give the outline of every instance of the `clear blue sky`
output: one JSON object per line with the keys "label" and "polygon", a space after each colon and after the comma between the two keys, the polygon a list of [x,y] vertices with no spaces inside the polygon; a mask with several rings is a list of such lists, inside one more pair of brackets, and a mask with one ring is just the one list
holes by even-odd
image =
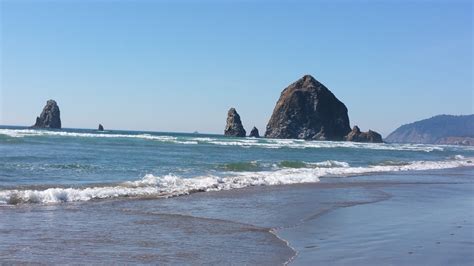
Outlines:
{"label": "clear blue sky", "polygon": [[473,6],[471,1],[229,1],[75,1],[47,1],[1,0],[1,64],[0,125],[32,125],[47,100],[51,98],[59,102],[64,127],[96,128],[101,122],[106,128],[187,132],[191,131],[223,133],[228,107],[236,107],[248,132],[254,124],[263,132],[282,89],[305,74],[310,74],[324,84],[348,107],[351,124],[358,124],[362,130],[373,129],[386,135],[401,124],[440,114],[473,114]]}

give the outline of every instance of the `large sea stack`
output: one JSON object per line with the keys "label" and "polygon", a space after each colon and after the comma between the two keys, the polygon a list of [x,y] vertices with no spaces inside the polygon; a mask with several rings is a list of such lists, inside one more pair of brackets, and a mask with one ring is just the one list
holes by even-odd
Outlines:
{"label": "large sea stack", "polygon": [[312,140],[343,140],[346,135],[351,131],[349,122],[348,111],[345,105],[339,100],[334,95],[328,88],[309,75],[306,75],[283,90],[267,126],[265,136],[269,138],[294,138]]}
{"label": "large sea stack", "polygon": [[52,100],[48,100],[42,112],[39,117],[36,118],[36,123],[32,126],[35,128],[50,128],[59,129],[61,128],[60,111],[56,101]]}
{"label": "large sea stack", "polygon": [[102,124],[99,124],[98,129],[98,131],[104,131],[104,128]]}
{"label": "large sea stack", "polygon": [[246,136],[246,132],[243,126],[239,115],[235,109],[236,108],[230,108],[228,112],[227,119],[227,123],[224,132],[225,137],[226,136],[239,137],[244,137]]}

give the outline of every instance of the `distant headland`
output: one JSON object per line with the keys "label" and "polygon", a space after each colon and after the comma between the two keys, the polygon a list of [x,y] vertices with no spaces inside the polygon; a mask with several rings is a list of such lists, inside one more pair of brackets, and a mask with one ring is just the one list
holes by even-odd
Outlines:
{"label": "distant headland", "polygon": [[387,142],[398,143],[431,144],[464,145],[474,146],[474,115],[461,115],[457,116],[451,115],[439,115],[430,118],[401,126],[389,135],[386,139]]}

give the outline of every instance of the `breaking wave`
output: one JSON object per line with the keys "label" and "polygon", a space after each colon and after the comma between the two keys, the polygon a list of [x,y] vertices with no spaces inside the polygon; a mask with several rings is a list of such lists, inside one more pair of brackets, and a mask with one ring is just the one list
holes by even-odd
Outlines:
{"label": "breaking wave", "polygon": [[349,167],[349,163],[332,160],[328,160],[326,161],[321,162],[317,162],[311,163],[313,162],[295,161],[283,161],[278,164],[280,167],[287,168],[330,168],[345,167]]}
{"label": "breaking wave", "polygon": [[416,161],[405,164],[385,164],[362,167],[351,167],[348,163],[329,161],[316,163],[310,168],[285,168],[273,171],[241,172],[235,172],[228,176],[200,176],[192,178],[182,178],[173,174],[162,176],[146,175],[140,180],[126,182],[111,186],[102,186],[78,188],[50,188],[42,190],[27,189],[23,190],[6,190],[0,191],[0,205],[10,205],[26,203],[52,203],[71,202],[130,197],[135,198],[149,198],[172,197],[198,192],[238,189],[251,186],[276,185],[318,182],[320,177],[339,177],[382,172],[412,171],[421,170],[444,169],[468,166],[474,166],[472,158],[456,157],[455,159],[440,161]]}
{"label": "breaking wave", "polygon": [[0,129],[0,135],[6,135],[10,137],[16,138],[29,137],[48,136],[69,137],[96,138],[124,138],[135,139],[154,140],[164,142],[171,142],[181,144],[199,144],[195,141],[178,141],[178,138],[174,136],[159,135],[143,134],[125,134],[103,133],[87,133],[77,132],[55,131],[46,130],[26,129],[17,130],[7,129]]}
{"label": "breaking wave", "polygon": [[[409,144],[364,143],[325,141],[309,141],[294,139],[238,138],[211,137],[181,136],[158,135],[145,133],[141,134],[120,134],[111,132],[99,133],[73,132],[30,129],[0,129],[0,136],[7,136],[11,138],[16,138],[46,136],[69,137],[96,138],[114,138],[139,139],[169,143],[191,145],[207,144],[225,146],[237,146],[247,148],[251,147],[277,149],[280,148],[292,148],[297,149],[316,148],[354,148],[380,150],[413,151],[422,151],[426,152],[441,151],[450,146],[441,145]],[[455,149],[474,150],[474,147],[456,147]]]}

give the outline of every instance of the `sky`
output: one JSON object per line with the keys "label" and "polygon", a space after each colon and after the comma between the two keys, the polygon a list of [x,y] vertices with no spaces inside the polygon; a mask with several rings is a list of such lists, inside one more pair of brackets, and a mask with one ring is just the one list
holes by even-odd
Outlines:
{"label": "sky", "polygon": [[180,132],[223,133],[228,108],[237,108],[247,132],[255,125],[262,134],[282,90],[305,74],[310,74],[327,87],[348,107],[351,126],[358,125],[363,130],[374,129],[385,136],[401,125],[440,114],[474,114],[473,57],[473,5],[471,1],[242,1],[228,1],[74,0],[52,1],[0,0],[0,125],[32,125],[48,99],[56,99],[60,108],[63,128],[96,128],[100,122],[108,129],[120,129]]}

